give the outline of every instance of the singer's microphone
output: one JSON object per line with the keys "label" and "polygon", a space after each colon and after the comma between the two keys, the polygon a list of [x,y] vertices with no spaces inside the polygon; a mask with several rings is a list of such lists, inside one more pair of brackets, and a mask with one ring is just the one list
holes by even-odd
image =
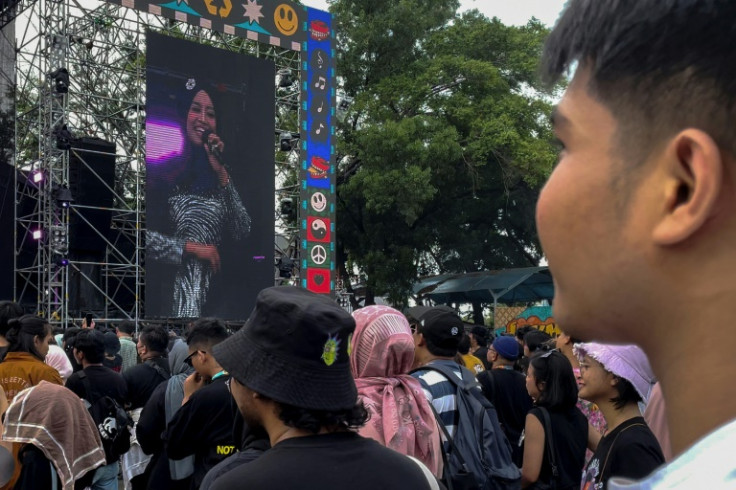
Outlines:
{"label": "singer's microphone", "polygon": [[214,134],[211,130],[205,130],[202,135],[202,141],[207,147],[212,154],[220,161],[222,161],[222,153],[219,148],[211,144],[209,140],[209,137]]}

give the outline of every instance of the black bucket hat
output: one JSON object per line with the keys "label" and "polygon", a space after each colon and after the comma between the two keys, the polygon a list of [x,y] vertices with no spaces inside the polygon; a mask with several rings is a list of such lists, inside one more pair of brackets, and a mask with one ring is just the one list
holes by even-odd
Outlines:
{"label": "black bucket hat", "polygon": [[327,411],[352,409],[357,403],[357,390],[350,370],[349,351],[355,324],[353,318],[330,298],[291,286],[265,288],[258,295],[255,307],[244,327],[228,339],[214,347],[213,352],[218,363],[240,383],[252,390],[279,402],[306,409]]}

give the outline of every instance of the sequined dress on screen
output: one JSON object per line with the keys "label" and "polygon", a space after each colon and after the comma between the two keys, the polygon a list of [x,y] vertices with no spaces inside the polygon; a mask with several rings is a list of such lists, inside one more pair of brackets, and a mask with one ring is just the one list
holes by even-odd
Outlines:
{"label": "sequined dress on screen", "polygon": [[251,219],[233,184],[231,179],[224,187],[216,184],[189,186],[178,184],[168,197],[169,218],[175,227],[174,237],[150,229],[147,234],[147,252],[152,259],[178,266],[173,286],[173,305],[171,315],[175,317],[190,318],[199,317],[206,302],[213,272],[208,263],[202,261],[191,255],[184,255],[184,249],[186,242],[209,244],[220,247],[224,234],[228,233],[236,240],[244,239],[250,230]]}

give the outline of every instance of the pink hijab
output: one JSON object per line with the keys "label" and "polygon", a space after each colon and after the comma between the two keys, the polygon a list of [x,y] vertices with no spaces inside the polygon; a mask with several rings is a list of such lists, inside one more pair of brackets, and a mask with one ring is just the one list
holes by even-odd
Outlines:
{"label": "pink hijab", "polygon": [[386,446],[406,455],[412,456],[424,463],[435,476],[441,477],[440,441],[435,419],[419,382],[407,374],[412,367],[414,355],[414,343],[408,321],[398,310],[385,306],[368,306],[352,313],[357,325],[351,341],[351,368],[359,394],[370,414],[370,420],[360,431],[361,435],[374,439]]}

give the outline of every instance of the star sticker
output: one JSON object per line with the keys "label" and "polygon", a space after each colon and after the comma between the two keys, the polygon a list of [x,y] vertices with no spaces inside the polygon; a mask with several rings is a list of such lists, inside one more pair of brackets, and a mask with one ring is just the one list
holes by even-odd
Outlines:
{"label": "star sticker", "polygon": [[242,4],[245,10],[244,17],[249,17],[249,23],[251,24],[259,22],[259,18],[264,17],[264,16],[261,12],[262,6],[256,4],[256,0],[247,0],[248,4]]}

